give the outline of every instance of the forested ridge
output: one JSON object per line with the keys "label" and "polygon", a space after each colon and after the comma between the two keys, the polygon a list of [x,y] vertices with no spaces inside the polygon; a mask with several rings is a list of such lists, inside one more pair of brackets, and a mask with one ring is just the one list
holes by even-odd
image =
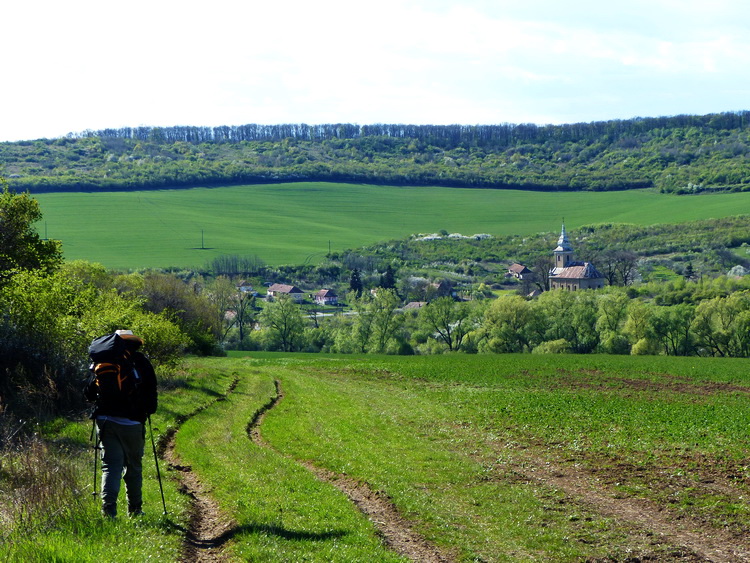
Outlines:
{"label": "forested ridge", "polygon": [[742,191],[750,189],[750,110],[697,116],[686,115],[559,125],[509,124],[491,125],[427,125],[381,124],[371,125],[335,124],[313,125],[298,124],[207,127],[144,127],[87,131],[53,139],[0,143],[0,174],[8,178],[15,189],[41,191],[160,188],[284,181],[330,181],[414,185],[551,190],[614,190],[652,187],[668,193],[694,193],[710,190]]}

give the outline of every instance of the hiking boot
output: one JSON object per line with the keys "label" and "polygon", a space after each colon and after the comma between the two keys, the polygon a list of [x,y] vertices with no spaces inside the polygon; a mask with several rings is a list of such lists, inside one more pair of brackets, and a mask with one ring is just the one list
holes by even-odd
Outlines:
{"label": "hiking boot", "polygon": [[129,510],[128,515],[130,518],[143,516],[146,514],[140,509],[136,509],[134,510]]}
{"label": "hiking boot", "polygon": [[111,518],[111,519],[115,518],[117,514],[117,510],[116,505],[103,505],[102,510],[102,515],[107,518]]}

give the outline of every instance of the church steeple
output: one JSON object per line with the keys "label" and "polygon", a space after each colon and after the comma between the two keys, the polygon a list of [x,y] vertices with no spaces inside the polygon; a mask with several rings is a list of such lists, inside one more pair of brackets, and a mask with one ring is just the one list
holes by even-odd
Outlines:
{"label": "church steeple", "polygon": [[558,240],[557,247],[553,250],[555,263],[554,266],[555,269],[567,267],[573,260],[573,249],[568,239],[566,229],[563,221],[561,233]]}

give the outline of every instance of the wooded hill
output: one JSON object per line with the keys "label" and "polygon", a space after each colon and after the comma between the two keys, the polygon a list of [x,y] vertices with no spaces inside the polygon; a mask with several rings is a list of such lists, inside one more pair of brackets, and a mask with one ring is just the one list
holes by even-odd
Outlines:
{"label": "wooded hill", "polygon": [[449,125],[445,126],[332,124],[311,126],[302,124],[208,127],[130,128],[89,131],[55,139],[0,143],[0,175],[7,177],[15,190],[46,191],[159,188],[284,181],[339,181],[399,185],[426,185],[547,190],[613,190],[652,187],[669,193],[694,193],[709,190],[743,191],[750,189],[750,110],[698,116],[689,115],[558,125],[507,124],[478,126]]}

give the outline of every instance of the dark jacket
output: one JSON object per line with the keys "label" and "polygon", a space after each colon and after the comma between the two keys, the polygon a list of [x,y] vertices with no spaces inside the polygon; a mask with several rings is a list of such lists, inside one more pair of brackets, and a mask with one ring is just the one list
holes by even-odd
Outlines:
{"label": "dark jacket", "polygon": [[117,416],[144,423],[150,414],[154,413],[157,408],[157,385],[155,372],[151,363],[143,353],[134,351],[130,357],[132,363],[140,378],[137,396],[131,401],[114,404],[103,404],[99,397],[95,378],[92,373],[84,389],[84,395],[88,401],[96,404],[95,408],[91,415],[91,419],[100,416]]}

